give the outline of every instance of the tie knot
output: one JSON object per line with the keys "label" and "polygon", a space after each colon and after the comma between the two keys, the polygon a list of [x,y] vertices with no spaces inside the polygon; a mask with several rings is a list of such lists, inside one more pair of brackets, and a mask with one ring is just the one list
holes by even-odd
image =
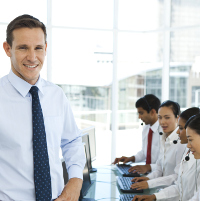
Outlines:
{"label": "tie knot", "polygon": [[32,86],[30,90],[28,91],[32,94],[34,94],[38,93],[38,87],[36,86]]}

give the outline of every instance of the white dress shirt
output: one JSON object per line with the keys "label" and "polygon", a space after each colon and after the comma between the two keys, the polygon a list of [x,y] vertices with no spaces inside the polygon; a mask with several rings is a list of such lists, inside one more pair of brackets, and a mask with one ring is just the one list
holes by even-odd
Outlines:
{"label": "white dress shirt", "polygon": [[195,183],[195,179],[199,173],[200,167],[200,161],[195,159],[192,153],[190,153],[189,157],[190,157],[189,161],[186,161],[185,158],[187,155],[189,149],[187,147],[181,161],[180,166],[178,173],[178,178],[176,182],[175,180],[175,184],[163,189],[158,193],[154,193],[156,197],[156,200],[166,200],[164,201],[170,200],[173,198],[174,201],[187,201],[194,196],[195,187],[196,187]]}
{"label": "white dress shirt", "polygon": [[144,126],[143,128],[142,135],[142,150],[138,152],[135,156],[135,162],[139,162],[144,161],[146,160],[147,152],[148,136],[150,127],[153,132],[152,137],[151,156],[151,167],[152,171],[154,170],[156,166],[155,164],[159,156],[160,150],[160,142],[161,138],[159,134],[159,132],[162,132],[162,128],[159,126],[159,122],[157,120],[151,127],[149,124]]}
{"label": "white dress shirt", "polygon": [[[195,179],[195,180],[192,181],[195,182],[195,191],[194,196],[188,201],[200,201],[200,172],[199,175],[198,173]],[[198,160],[197,166],[200,166],[200,164],[198,163],[200,163],[198,158],[197,162]]]}
{"label": "white dress shirt", "polygon": [[[176,180],[177,179],[177,175],[174,170],[175,170],[175,168],[181,161],[183,154],[185,150],[186,146],[185,144],[180,144],[179,140],[177,144],[172,143],[174,142],[172,141],[177,140],[178,136],[175,132],[179,129],[177,128],[167,137],[167,139],[165,134],[162,135],[162,144],[161,149],[162,153],[160,154],[159,158],[156,163],[156,170],[155,170],[146,176],[151,180],[147,180],[149,188],[154,188],[152,187],[157,186],[157,181],[160,184],[166,182],[168,186],[169,185],[169,181],[172,182]],[[165,181],[166,178],[159,178],[157,177],[170,176],[168,175],[172,175]],[[159,179],[154,179],[157,178]]]}
{"label": "white dress shirt", "polygon": [[188,201],[200,201],[200,191],[196,192],[195,195]]}
{"label": "white dress shirt", "polygon": [[[32,97],[29,92],[31,85],[20,78],[11,71],[8,75],[0,79],[0,200],[7,201],[35,201],[34,177],[33,164],[32,125]],[[39,88],[39,96],[44,118],[49,159],[52,189],[52,198],[55,199],[61,194],[64,186],[62,165],[59,156],[60,146],[62,149],[62,153],[66,163],[67,170],[69,175],[69,179],[75,177],[82,179],[82,175],[85,162],[85,156],[81,137],[81,133],[76,124],[68,101],[61,88],[40,78],[35,85]]]}

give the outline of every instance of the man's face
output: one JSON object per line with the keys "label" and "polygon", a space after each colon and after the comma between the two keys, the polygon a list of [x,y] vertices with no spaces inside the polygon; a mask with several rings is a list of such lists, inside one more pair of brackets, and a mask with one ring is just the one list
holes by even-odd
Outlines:
{"label": "man's face", "polygon": [[10,57],[12,70],[16,75],[32,85],[34,85],[37,81],[45,59],[46,53],[47,44],[45,42],[44,33],[41,28],[20,28],[13,31],[13,36],[12,49],[10,46],[7,42],[4,42],[4,49],[8,57],[9,56]]}
{"label": "man's face", "polygon": [[146,125],[151,123],[151,117],[150,113],[149,113],[141,107],[138,107],[137,110],[139,119],[141,119]]}

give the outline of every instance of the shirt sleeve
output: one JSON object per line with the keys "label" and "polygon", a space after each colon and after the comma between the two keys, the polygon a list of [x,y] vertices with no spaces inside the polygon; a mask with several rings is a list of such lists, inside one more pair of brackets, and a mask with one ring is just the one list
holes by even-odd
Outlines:
{"label": "shirt sleeve", "polygon": [[63,123],[63,131],[61,141],[61,146],[63,158],[65,159],[66,166],[68,173],[69,179],[74,178],[78,178],[83,179],[83,170],[86,162],[84,148],[82,142],[81,132],[78,128],[75,122],[75,120],[70,106],[67,99],[66,99],[65,103]]}
{"label": "shirt sleeve", "polygon": [[145,140],[146,136],[145,135],[145,128],[144,126],[142,133],[142,150],[138,152],[135,156],[135,162],[139,162],[144,161],[146,160],[146,156],[144,152],[145,148],[143,147],[146,146],[145,143],[146,145]]}
{"label": "shirt sleeve", "polygon": [[194,195],[189,201],[199,201],[200,199],[200,195],[199,197],[200,192],[196,192]]}
{"label": "shirt sleeve", "polygon": [[149,188],[162,187],[171,186],[169,185],[175,184],[173,183],[177,180],[179,168],[180,168],[180,164],[178,164],[175,168],[174,170],[175,174],[173,174],[166,176],[153,179],[147,181]]}
{"label": "shirt sleeve", "polygon": [[163,176],[162,175],[162,166],[161,165],[162,161],[162,157],[160,157],[157,161],[155,165],[155,170],[153,171],[149,174],[147,176],[150,180],[156,178]]}
{"label": "shirt sleeve", "polygon": [[135,156],[135,162],[140,162],[145,160],[146,159],[144,153],[144,151],[142,150],[138,152]]}
{"label": "shirt sleeve", "polygon": [[197,182],[197,189],[195,189],[194,196],[188,201],[199,201],[200,199],[200,175],[196,176],[198,177]]}
{"label": "shirt sleeve", "polygon": [[150,164],[151,168],[152,173],[155,169],[156,171],[156,164]]}
{"label": "shirt sleeve", "polygon": [[156,195],[156,200],[163,200],[167,201],[168,200],[172,200],[171,198],[173,198],[173,200],[180,200],[179,199],[180,195],[179,194],[178,186],[176,185],[172,185],[168,187],[161,190],[157,193],[154,193],[155,197]]}
{"label": "shirt sleeve", "polygon": [[162,187],[164,187],[172,185],[177,178],[179,176],[176,174],[172,174],[172,175],[161,177],[153,179],[147,181],[149,188]]}
{"label": "shirt sleeve", "polygon": [[199,201],[200,198],[199,193],[200,192],[196,192],[194,195],[189,201]]}

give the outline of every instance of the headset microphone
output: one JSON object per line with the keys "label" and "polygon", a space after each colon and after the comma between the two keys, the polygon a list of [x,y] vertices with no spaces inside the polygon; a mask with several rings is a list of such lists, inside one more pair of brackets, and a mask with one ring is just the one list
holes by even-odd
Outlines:
{"label": "headset microphone", "polygon": [[161,132],[158,133],[161,135],[163,135],[163,133]]}
{"label": "headset microphone", "polygon": [[190,151],[190,149],[187,153],[187,156],[185,158],[186,161],[189,161],[190,157],[189,158]]}
{"label": "headset microphone", "polygon": [[180,138],[179,136],[178,139],[173,141],[174,144],[178,144],[177,143]]}

